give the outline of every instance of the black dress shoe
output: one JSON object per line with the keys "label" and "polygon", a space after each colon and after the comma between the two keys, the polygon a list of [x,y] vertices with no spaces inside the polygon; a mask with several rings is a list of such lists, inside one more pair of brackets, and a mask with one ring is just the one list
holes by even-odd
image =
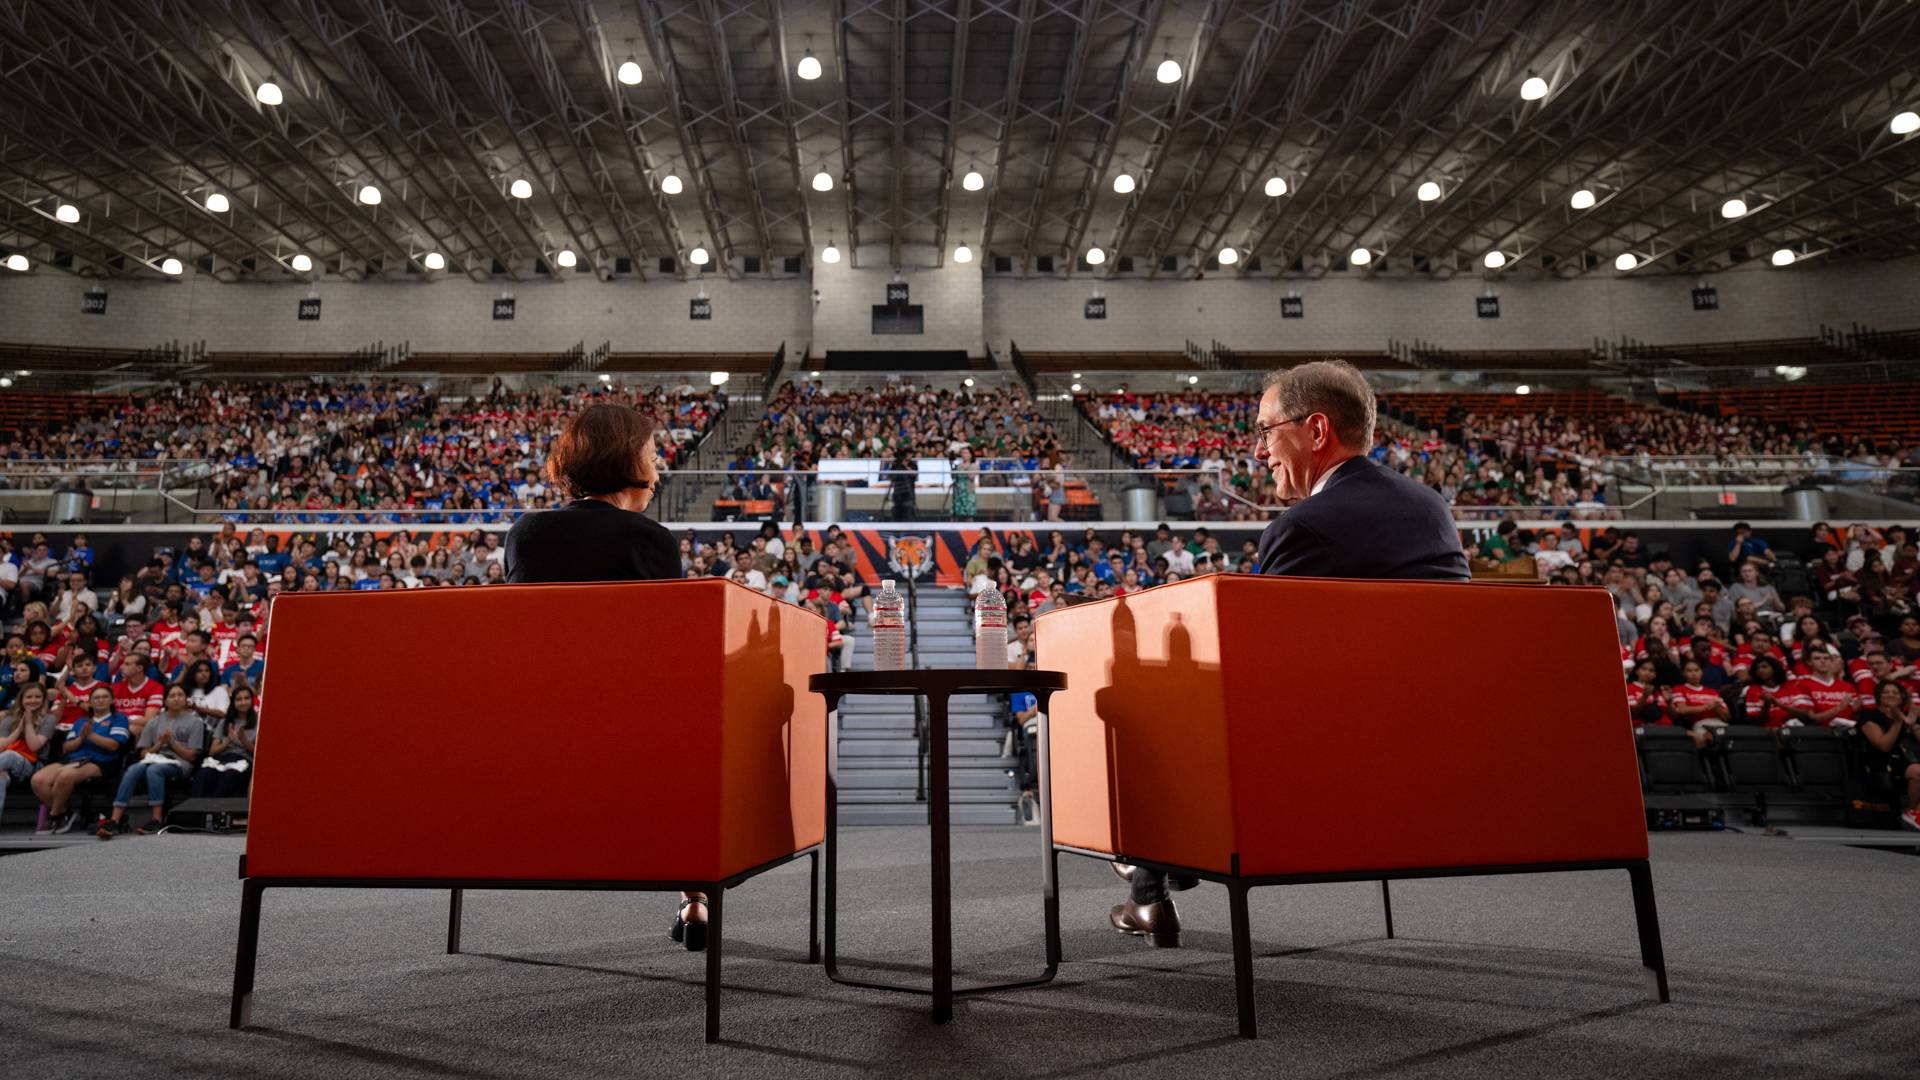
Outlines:
{"label": "black dress shoe", "polygon": [[704,951],[707,943],[707,901],[703,898],[682,900],[669,933],[670,940],[682,944],[687,951]]}
{"label": "black dress shoe", "polygon": [[1118,904],[1111,909],[1110,920],[1113,927],[1122,933],[1145,937],[1154,947],[1171,948],[1180,946],[1180,926],[1177,910],[1172,900],[1168,899],[1148,905],[1139,905],[1129,902]]}
{"label": "black dress shoe", "polygon": [[[1184,891],[1196,887],[1200,880],[1190,875],[1178,874],[1167,874],[1165,878],[1168,891]],[[1139,868],[1134,865],[1115,861],[1110,863],[1114,873],[1124,881],[1131,883]]]}

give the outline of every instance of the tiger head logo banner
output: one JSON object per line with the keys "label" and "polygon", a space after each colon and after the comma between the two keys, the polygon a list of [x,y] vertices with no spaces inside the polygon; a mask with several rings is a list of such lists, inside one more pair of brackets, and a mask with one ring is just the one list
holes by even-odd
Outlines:
{"label": "tiger head logo banner", "polygon": [[904,579],[922,579],[932,576],[936,570],[931,536],[900,535],[889,537],[888,563]]}

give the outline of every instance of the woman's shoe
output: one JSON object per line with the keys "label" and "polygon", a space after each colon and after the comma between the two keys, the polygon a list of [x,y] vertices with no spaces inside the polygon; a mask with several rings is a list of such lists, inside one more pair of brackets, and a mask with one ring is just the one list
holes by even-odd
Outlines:
{"label": "woman's shoe", "polygon": [[670,932],[670,939],[683,945],[689,951],[704,951],[707,943],[707,900],[703,897],[682,900]]}

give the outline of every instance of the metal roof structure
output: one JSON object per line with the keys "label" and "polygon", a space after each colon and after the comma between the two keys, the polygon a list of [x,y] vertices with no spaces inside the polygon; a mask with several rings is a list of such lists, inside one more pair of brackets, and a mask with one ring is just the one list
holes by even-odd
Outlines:
{"label": "metal roof structure", "polygon": [[[224,280],[443,273],[522,278],[538,274],[687,275],[695,247],[730,277],[802,272],[830,244],[867,263],[937,265],[965,244],[987,271],[1147,277],[1325,272],[1365,246],[1370,274],[1616,273],[1614,258],[1631,252],[1643,273],[1702,273],[1789,248],[1799,257],[1892,259],[1920,251],[1920,135],[1898,132],[1892,118],[1920,106],[1920,2],[1889,0],[17,0],[0,6],[0,248],[88,276],[157,276],[169,256]],[[628,59],[641,69],[637,85],[618,76]]]}

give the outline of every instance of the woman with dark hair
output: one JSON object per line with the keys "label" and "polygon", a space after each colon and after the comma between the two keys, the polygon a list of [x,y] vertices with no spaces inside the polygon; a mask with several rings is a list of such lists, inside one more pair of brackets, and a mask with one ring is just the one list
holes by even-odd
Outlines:
{"label": "woman with dark hair", "polygon": [[1742,713],[1745,723],[1768,728],[1782,728],[1792,716],[1779,702],[1779,698],[1786,694],[1787,675],[1782,665],[1771,655],[1763,654],[1753,659],[1747,670],[1745,684],[1741,692]]}
{"label": "woman with dark hair", "polygon": [[178,683],[187,693],[189,706],[207,722],[216,722],[225,718],[229,705],[229,694],[212,662],[203,658],[192,662],[182,673]]}
{"label": "woman with dark hair", "polygon": [[1626,695],[1632,726],[1671,726],[1671,720],[1666,713],[1666,697],[1657,681],[1657,668],[1652,660],[1643,659],[1635,665],[1632,678],[1626,685]]}
{"label": "woman with dark hair", "polygon": [[[206,761],[194,774],[190,791],[191,797],[238,798],[246,794],[250,784],[252,760],[258,720],[254,691],[245,685],[233,688],[227,715],[216,728]],[[225,831],[229,823],[229,814],[212,814],[209,824],[213,832]]]}
{"label": "woman with dark hair", "polygon": [[1899,816],[1902,823],[1910,829],[1920,830],[1920,718],[1914,714],[1911,692],[1899,683],[1889,680],[1879,684],[1871,707],[1861,712],[1857,719],[1861,733],[1872,747],[1889,758],[1895,775],[1903,778],[1906,788],[1907,809]]}
{"label": "woman with dark hair", "polygon": [[[507,534],[504,560],[509,583],[609,582],[675,579],[682,577],[678,545],[667,528],[642,514],[658,489],[660,462],[652,420],[638,411],[623,405],[594,404],[570,419],[550,446],[545,468],[548,480],[567,502],[552,510],[523,514]],[[709,914],[704,893],[684,892],[669,937],[692,951],[705,950]]]}
{"label": "woman with dark hair", "polygon": [[547,478],[567,501],[553,511],[524,514],[507,534],[505,562],[508,581],[516,583],[658,580],[680,577],[677,546],[667,529],[640,513],[650,504],[659,481],[659,458],[651,419],[623,405],[597,404],[574,416],[551,445],[546,465]]}

